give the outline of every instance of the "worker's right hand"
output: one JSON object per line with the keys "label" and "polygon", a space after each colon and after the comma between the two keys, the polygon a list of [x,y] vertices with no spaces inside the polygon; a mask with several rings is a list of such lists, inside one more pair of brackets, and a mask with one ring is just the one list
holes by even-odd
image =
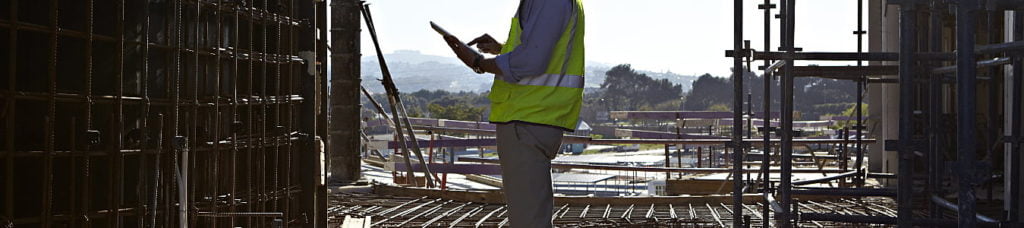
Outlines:
{"label": "worker's right hand", "polygon": [[500,54],[503,45],[496,40],[488,34],[485,34],[471,41],[466,44],[471,46],[475,44],[478,49],[482,52],[496,55]]}

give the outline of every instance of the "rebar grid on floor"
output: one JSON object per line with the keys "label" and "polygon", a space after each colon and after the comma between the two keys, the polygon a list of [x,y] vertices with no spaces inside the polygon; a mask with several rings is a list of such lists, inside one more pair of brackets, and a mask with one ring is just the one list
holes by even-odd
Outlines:
{"label": "rebar grid on floor", "polygon": [[[493,227],[508,226],[505,204],[487,204],[453,201],[438,198],[389,196],[363,193],[334,193],[330,195],[329,220],[331,228],[341,225],[347,216],[360,218],[369,216],[374,227]],[[554,224],[558,227],[731,227],[732,208],[730,204],[722,203],[703,203],[699,204],[645,204],[623,205],[594,204],[588,205],[554,205]],[[895,202],[888,198],[876,197],[872,198],[823,200],[815,201],[799,201],[800,211],[809,212],[870,216],[895,216]],[[887,227],[883,225],[868,225],[848,223],[817,221],[804,221],[798,224],[803,227]],[[759,212],[763,207],[762,203],[742,204],[745,214],[751,215],[751,227],[776,227],[773,220],[771,226],[765,226],[760,221]]]}

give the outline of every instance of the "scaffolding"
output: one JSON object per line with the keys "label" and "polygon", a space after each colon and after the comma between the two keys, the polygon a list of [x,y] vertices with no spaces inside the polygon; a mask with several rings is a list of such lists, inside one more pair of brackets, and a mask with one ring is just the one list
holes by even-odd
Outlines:
{"label": "scaffolding", "polygon": [[[802,221],[838,221],[842,222],[897,225],[901,227],[958,225],[964,227],[1020,225],[1021,140],[1021,95],[1024,67],[1019,54],[1024,48],[1021,10],[1024,6],[1020,1],[992,0],[890,0],[886,3],[899,6],[899,52],[863,52],[863,1],[858,1],[857,52],[803,52],[794,46],[796,5],[794,0],[780,0],[781,48],[776,52],[770,49],[771,9],[776,7],[768,0],[757,7],[765,11],[764,51],[756,51],[745,47],[742,32],[743,0],[734,0],[734,48],[726,54],[733,58],[736,110],[740,110],[743,61],[764,60],[765,112],[770,112],[768,90],[774,76],[779,76],[782,87],[781,167],[783,171],[780,185],[775,189],[770,186],[761,189],[766,203],[777,207],[775,218],[779,226],[789,227]],[[898,176],[886,176],[899,179],[896,190],[897,214],[865,216],[836,213],[799,212],[793,194],[809,195],[841,193],[848,196],[880,195],[877,189],[849,188],[813,190],[795,187],[790,181],[793,137],[793,78],[811,76],[857,81],[856,150],[854,184],[861,187],[869,174],[863,169],[864,145],[859,132],[863,130],[863,91],[869,83],[897,83],[899,87],[899,139],[886,141],[886,151],[898,151]],[[995,218],[978,213],[975,190],[982,185],[992,186],[995,159],[992,155],[1001,145],[1006,147],[1004,188],[1007,193],[1001,216]],[[977,104],[979,79],[988,85],[984,99],[989,99],[985,130],[978,130]],[[796,61],[857,61],[857,66],[834,67],[796,66]],[[999,26],[1002,11],[1013,11],[1010,17],[1012,40],[1005,42],[998,37],[1004,29]],[[928,178],[918,178],[925,186],[916,186],[914,171],[926,166]],[[862,61],[898,62],[898,67],[882,66],[863,66]],[[995,104],[999,97],[998,85],[1006,85],[1003,91],[1008,99],[1004,108]],[[731,145],[737,152],[747,148],[735,134]],[[954,37],[943,36],[949,22],[955,22]],[[1000,108],[1008,110],[1004,116],[1008,126],[998,126]],[[733,215],[733,226],[751,225],[741,223],[742,212]],[[927,215],[914,214],[920,205],[927,205]],[[946,193],[957,192],[956,203],[946,200]],[[977,42],[975,36],[979,33],[988,35],[989,41]],[[764,134],[764,151],[769,151],[770,134]],[[744,186],[737,179],[733,192],[741,192]],[[978,28],[978,19],[985,15],[985,27]],[[898,80],[872,76],[898,75]],[[986,69],[987,77],[979,77],[978,69]],[[1005,72],[997,67],[1011,65],[1012,70]],[[987,156],[981,160],[976,157],[983,150]],[[737,123],[732,131],[739,132],[743,127]],[[763,216],[762,224],[771,224],[767,216]],[[955,42],[955,51],[944,49]],[[1007,81],[997,78],[1001,73],[1007,75]],[[735,153],[736,160],[742,160],[742,153]],[[945,209],[957,212],[947,217]],[[765,159],[763,168],[767,169],[770,160]],[[944,173],[952,173],[955,177],[947,179]],[[977,134],[986,135],[980,143]],[[955,134],[945,133],[949,129],[955,129]],[[978,56],[989,58],[978,62]],[[943,100],[944,95],[956,98]],[[954,73],[956,78],[945,76]],[[762,209],[763,215],[771,212]],[[777,192],[779,200],[773,199]]]}

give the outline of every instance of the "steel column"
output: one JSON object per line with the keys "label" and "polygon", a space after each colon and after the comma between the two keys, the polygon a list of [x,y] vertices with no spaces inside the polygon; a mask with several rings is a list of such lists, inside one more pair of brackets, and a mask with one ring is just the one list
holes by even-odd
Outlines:
{"label": "steel column", "polygon": [[912,140],[913,126],[911,121],[913,113],[914,80],[916,61],[913,55],[916,51],[917,27],[916,2],[912,0],[900,4],[900,32],[899,91],[899,121],[898,176],[898,192],[897,196],[899,227],[912,227],[913,209],[912,201],[913,193],[913,149],[916,144]]}
{"label": "steel column", "polygon": [[[856,95],[857,103],[855,113],[856,111],[856,128],[857,136],[855,144],[856,151],[856,157],[854,167],[859,173],[855,179],[855,184],[859,187],[864,185],[864,170],[863,165],[864,155],[863,130],[865,126],[863,122],[863,113],[864,93],[867,81],[865,76],[861,76],[857,83],[857,91]],[[863,36],[867,33],[863,29],[863,16],[864,0],[857,0],[857,31],[853,32],[857,35],[857,54],[863,53]],[[857,60],[857,66],[859,67],[863,66],[863,60]]]}
{"label": "steel column", "polygon": [[[940,130],[941,126],[942,110],[942,81],[932,77],[936,75],[929,72],[929,78],[934,78],[928,81],[928,96],[927,100],[928,106],[928,150],[928,181],[927,190],[932,194],[941,194],[942,190],[941,182],[943,178],[941,166],[944,160],[941,152],[944,144],[943,130]],[[929,10],[929,51],[937,52],[942,50],[942,14],[943,10],[941,3],[937,1],[932,1]],[[939,207],[933,203],[929,203],[929,211],[930,217],[935,218],[941,217],[941,211]],[[939,64],[932,63],[928,66],[934,66]]]}
{"label": "steel column", "polygon": [[[743,84],[744,70],[742,56],[737,55],[733,57],[733,73],[732,77],[733,87],[733,127],[732,132],[733,160],[733,169],[732,173],[733,183],[733,189],[732,193],[733,199],[733,227],[743,227],[742,189],[743,187],[742,168],[744,148],[742,139],[743,135]],[[743,31],[743,0],[733,0],[734,8],[734,50],[737,52],[744,52]],[[666,147],[666,156],[667,154],[667,145]]]}
{"label": "steel column", "polygon": [[[781,60],[787,61],[783,68],[781,92],[782,103],[781,118],[781,160],[780,165],[781,170],[779,191],[780,195],[781,211],[777,211],[777,217],[780,221],[778,226],[785,227],[791,227],[793,218],[791,214],[791,206],[793,202],[791,191],[792,187],[792,164],[793,142],[793,117],[794,111],[793,92],[794,88],[793,67],[795,64],[790,54]],[[782,38],[782,51],[791,54],[795,53],[794,43],[795,29],[795,0],[783,0],[782,9],[784,13],[782,13],[783,23],[782,29],[783,33]]]}
{"label": "steel column", "polygon": [[[1022,59],[1019,55],[1014,57],[1012,72],[1011,93],[1009,112],[1011,121],[1010,138],[1018,141],[1007,146],[1010,148],[1008,157],[1010,161],[1005,163],[1010,165],[1010,181],[1007,182],[1009,195],[1006,199],[1009,203],[1007,211],[1007,220],[1011,222],[1021,222],[1021,190],[1024,179],[1021,178],[1022,174],[1021,165],[1021,151],[1022,129],[1022,119],[1024,115],[1022,108],[1024,97],[1022,90],[1024,86],[1024,64]],[[1013,12],[1013,23],[1012,36],[1014,41],[1019,41],[1024,40],[1024,11],[1018,10]]]}
{"label": "steel column", "polygon": [[974,187],[977,182],[976,159],[976,120],[974,115],[976,111],[976,63],[974,53],[975,39],[976,15],[979,5],[978,0],[958,0],[957,13],[956,17],[957,69],[957,141],[958,158],[957,165],[959,184],[958,199],[959,203],[958,218],[959,227],[977,227],[976,210],[976,199]]}
{"label": "steel column", "polygon": [[[773,70],[766,70],[762,75],[763,83],[763,111],[765,114],[762,121],[763,125],[763,130],[761,133],[763,137],[762,161],[761,166],[763,204],[769,205],[768,197],[772,194],[770,173],[771,149],[771,113],[771,86],[773,83],[772,77]],[[764,12],[764,51],[771,51],[771,9],[775,7],[770,0],[764,0],[764,2],[760,7]],[[770,226],[770,209],[767,207],[763,207],[761,212],[762,226],[766,227]],[[764,62],[765,67],[769,67],[771,64],[770,60],[765,59]]]}

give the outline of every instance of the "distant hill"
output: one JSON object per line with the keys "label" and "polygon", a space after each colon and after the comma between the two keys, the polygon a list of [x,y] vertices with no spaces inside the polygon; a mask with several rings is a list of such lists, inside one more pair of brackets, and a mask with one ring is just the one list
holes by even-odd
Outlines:
{"label": "distant hill", "polygon": [[[459,60],[453,57],[422,54],[418,51],[406,50],[401,50],[384,55],[399,90],[403,92],[414,92],[422,89],[433,90],[442,90],[454,92],[463,91],[481,92],[488,91],[493,80],[492,76],[480,75],[463,66]],[[383,88],[377,79],[382,78],[376,56],[363,56],[361,62],[363,85],[373,92],[384,92]],[[598,88],[605,78],[605,74],[612,66],[600,63],[588,62],[585,88]],[[655,72],[639,70],[639,71],[655,79],[667,79],[673,83],[682,85],[684,92],[690,91],[692,82],[698,77],[689,75],[681,75],[669,72]]]}

